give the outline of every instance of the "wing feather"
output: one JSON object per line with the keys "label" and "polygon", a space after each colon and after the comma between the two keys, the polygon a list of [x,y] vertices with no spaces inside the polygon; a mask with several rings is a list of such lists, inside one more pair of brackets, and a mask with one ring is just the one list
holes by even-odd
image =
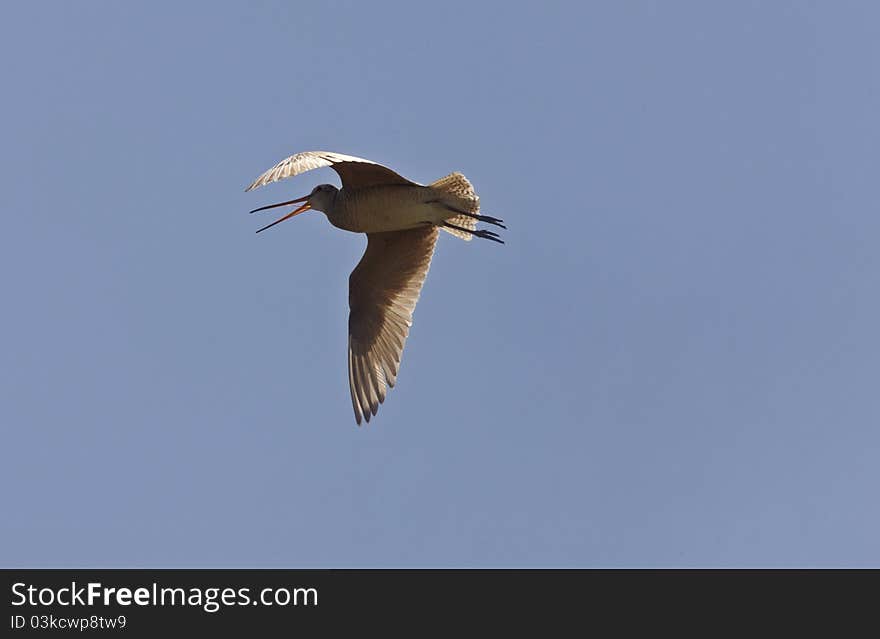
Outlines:
{"label": "wing feather", "polygon": [[437,227],[368,234],[368,246],[361,260],[350,276],[349,305],[349,383],[356,420],[359,425],[362,418],[369,421],[385,398],[387,388],[395,385],[403,350],[412,321],[412,316],[431,262],[438,233]]}
{"label": "wing feather", "polygon": [[283,160],[259,176],[245,191],[249,191],[273,182],[290,177],[321,167],[332,167],[339,175],[345,188],[353,190],[370,186],[385,185],[411,185],[416,184],[386,167],[366,159],[325,151],[308,151],[295,154]]}

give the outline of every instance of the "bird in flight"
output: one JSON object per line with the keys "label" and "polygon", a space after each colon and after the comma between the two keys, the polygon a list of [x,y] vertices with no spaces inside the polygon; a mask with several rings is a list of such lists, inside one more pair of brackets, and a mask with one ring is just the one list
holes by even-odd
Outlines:
{"label": "bird in flight", "polygon": [[454,172],[426,186],[410,181],[389,168],[365,159],[332,152],[308,151],[289,156],[258,177],[246,191],[320,167],[332,167],[342,179],[342,189],[329,184],[318,185],[307,196],[254,209],[251,213],[293,204],[302,204],[272,223],[259,229],[258,233],[310,209],[323,212],[333,226],[351,232],[368,234],[367,249],[349,279],[349,303],[348,374],[352,403],[357,424],[374,416],[386,396],[386,388],[395,386],[403,350],[412,322],[412,316],[428,271],[440,228],[466,241],[476,237],[503,243],[497,233],[475,227],[481,221],[504,229],[503,220],[479,214],[479,199],[470,183],[462,173]]}

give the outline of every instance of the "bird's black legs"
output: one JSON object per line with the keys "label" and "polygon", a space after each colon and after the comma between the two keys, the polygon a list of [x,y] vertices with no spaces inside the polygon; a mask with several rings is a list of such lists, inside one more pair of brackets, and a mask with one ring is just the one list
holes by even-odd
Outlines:
{"label": "bird's black legs", "polygon": [[503,220],[494,217],[483,215],[471,213],[455,210],[460,214],[477,220],[486,223],[492,224],[504,229],[508,228],[503,224]]}
{"label": "bird's black legs", "polygon": [[472,230],[452,224],[444,220],[443,226],[463,232],[469,233],[473,236],[493,241],[504,244],[504,241],[499,238],[498,234],[487,230]]}
{"label": "bird's black legs", "polygon": [[492,224],[507,229],[507,227],[503,224],[503,220],[495,217],[472,213],[451,205],[440,200],[431,200],[426,203],[438,203],[440,204],[449,210],[456,213],[482,222]]}

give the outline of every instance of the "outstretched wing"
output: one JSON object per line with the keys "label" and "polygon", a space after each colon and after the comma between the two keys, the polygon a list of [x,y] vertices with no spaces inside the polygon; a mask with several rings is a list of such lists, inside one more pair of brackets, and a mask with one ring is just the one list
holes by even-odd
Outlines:
{"label": "outstretched wing", "polygon": [[361,260],[350,276],[348,366],[350,388],[355,417],[359,425],[363,417],[369,422],[371,415],[375,415],[386,394],[386,387],[393,387],[396,381],[402,353],[412,321],[412,315],[429,268],[438,234],[436,226],[409,230],[368,234],[368,246]]}
{"label": "outstretched wing", "polygon": [[386,185],[411,185],[416,184],[384,166],[365,159],[331,152],[317,151],[308,151],[293,155],[283,160],[257,178],[245,191],[248,191],[281,179],[294,176],[319,167],[332,167],[339,175],[345,188],[352,190],[369,186]]}

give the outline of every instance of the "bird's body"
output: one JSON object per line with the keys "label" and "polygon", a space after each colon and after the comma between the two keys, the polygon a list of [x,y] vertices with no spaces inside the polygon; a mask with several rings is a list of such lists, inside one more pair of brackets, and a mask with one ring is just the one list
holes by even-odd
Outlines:
{"label": "bird's body", "polygon": [[429,185],[422,185],[406,179],[388,168],[364,159],[330,152],[305,152],[290,156],[262,175],[249,186],[248,190],[322,166],[331,166],[340,176],[344,185],[341,189],[325,184],[318,186],[306,197],[256,209],[252,212],[300,202],[304,204],[258,232],[308,209],[323,211],[334,226],[348,231],[368,234],[368,245],[363,257],[351,275],[349,285],[349,345],[348,366],[351,397],[357,423],[374,415],[385,398],[387,387],[394,387],[403,349],[412,321],[412,315],[431,261],[439,227],[467,241],[474,236],[501,242],[496,233],[476,229],[476,222],[483,221],[505,228],[501,220],[479,214],[479,200],[468,180],[461,173],[453,173]]}
{"label": "bird's body", "polygon": [[372,233],[405,230],[423,227],[425,224],[438,225],[450,216],[450,211],[441,204],[444,195],[428,186],[382,185],[351,190],[344,188],[338,191],[331,207],[326,213],[330,223],[341,229],[358,233]]}

